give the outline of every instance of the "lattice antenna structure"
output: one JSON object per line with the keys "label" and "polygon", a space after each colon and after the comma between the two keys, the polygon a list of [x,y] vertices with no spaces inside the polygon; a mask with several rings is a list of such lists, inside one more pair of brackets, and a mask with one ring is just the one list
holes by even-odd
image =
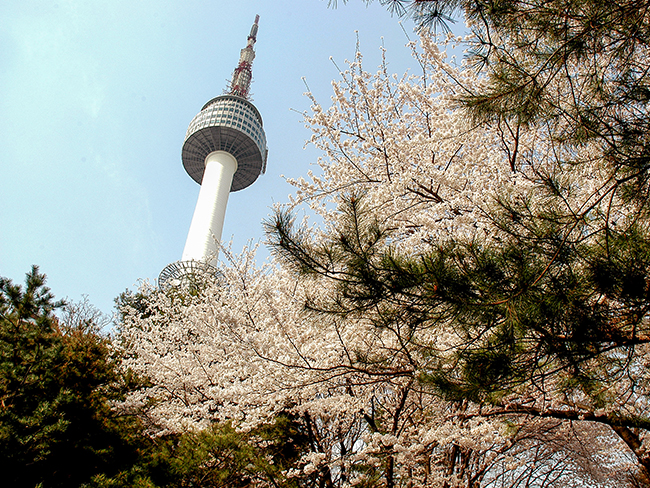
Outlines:
{"label": "lattice antenna structure", "polygon": [[159,276],[159,286],[163,288],[182,285],[186,280],[184,275],[191,275],[194,282],[198,273],[212,273],[216,269],[218,253],[229,193],[243,189],[255,182],[259,175],[265,172],[268,153],[261,115],[254,105],[248,100],[249,90],[252,77],[252,63],[255,56],[254,47],[257,38],[259,15],[257,15],[249,35],[246,47],[241,51],[239,63],[233,74],[228,93],[208,101],[190,123],[182,149],[182,160],[185,170],[201,187],[181,260],[167,266]]}
{"label": "lattice antenna structure", "polygon": [[259,19],[259,15],[256,15],[255,21],[252,27],[247,40],[247,44],[245,48],[241,50],[239,62],[233,73],[229,88],[229,94],[237,96],[249,100],[249,91],[252,78],[252,64],[255,57],[254,46],[257,35]]}

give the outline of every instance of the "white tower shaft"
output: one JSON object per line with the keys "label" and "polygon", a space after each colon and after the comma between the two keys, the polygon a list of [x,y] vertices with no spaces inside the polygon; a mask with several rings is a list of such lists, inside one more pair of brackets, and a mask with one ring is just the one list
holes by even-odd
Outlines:
{"label": "white tower shaft", "polygon": [[213,151],[205,158],[205,169],[197,202],[182,257],[182,261],[203,261],[216,267],[219,247],[228,199],[234,175],[237,169],[237,161],[232,155],[224,151]]}

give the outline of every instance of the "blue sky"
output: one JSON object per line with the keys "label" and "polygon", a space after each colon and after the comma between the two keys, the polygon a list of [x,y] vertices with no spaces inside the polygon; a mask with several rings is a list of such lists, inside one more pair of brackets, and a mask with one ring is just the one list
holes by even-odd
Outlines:
{"label": "blue sky", "polygon": [[396,19],[376,2],[367,7],[361,0],[353,0],[335,9],[328,8],[326,0],[233,1],[159,0],[4,0],[0,5],[0,235],[0,275],[21,282],[32,264],[39,265],[56,297],[78,301],[84,294],[102,311],[111,313],[115,296],[143,279],[155,280],[165,265],[180,258],[200,187],[184,171],[179,155],[187,126],[206,101],[222,93],[237,62],[256,13],[261,17],[253,72],[252,99],[262,115],[269,148],[267,171],[253,186],[230,195],[223,234],[224,241],[232,238],[234,251],[263,238],[261,221],[268,216],[273,202],[285,202],[291,190],[280,175],[297,177],[312,169],[319,153],[303,144],[310,136],[297,112],[309,109],[303,76],[321,103],[327,106],[337,72],[329,56],[340,66],[354,55],[357,30],[366,68],[373,72],[380,61],[379,45],[385,43],[391,70],[400,74],[413,65],[404,32]]}

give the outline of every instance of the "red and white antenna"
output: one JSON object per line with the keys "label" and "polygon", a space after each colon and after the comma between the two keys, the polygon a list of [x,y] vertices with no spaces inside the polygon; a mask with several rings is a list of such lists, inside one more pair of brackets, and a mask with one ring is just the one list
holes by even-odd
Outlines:
{"label": "red and white antenna", "polygon": [[229,94],[241,97],[245,99],[249,99],[249,91],[252,78],[252,64],[255,57],[254,46],[256,39],[258,29],[259,15],[256,15],[255,20],[247,40],[247,44],[245,48],[241,50],[239,62],[237,68],[234,70],[228,93]]}

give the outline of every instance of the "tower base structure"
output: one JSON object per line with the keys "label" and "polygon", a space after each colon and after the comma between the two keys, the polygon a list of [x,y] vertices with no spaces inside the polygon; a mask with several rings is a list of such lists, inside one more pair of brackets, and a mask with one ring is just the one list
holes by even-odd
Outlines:
{"label": "tower base structure", "polygon": [[161,272],[158,279],[158,285],[162,290],[177,289],[182,290],[201,289],[208,283],[219,281],[220,274],[216,268],[205,262],[193,260],[185,261],[181,260],[172,263],[166,266]]}

